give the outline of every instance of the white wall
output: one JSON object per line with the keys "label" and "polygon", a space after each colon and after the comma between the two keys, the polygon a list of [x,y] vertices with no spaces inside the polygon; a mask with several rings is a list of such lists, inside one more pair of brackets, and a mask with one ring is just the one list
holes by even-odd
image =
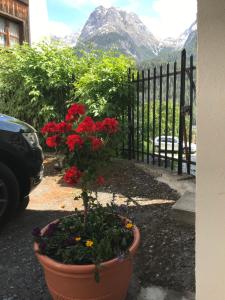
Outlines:
{"label": "white wall", "polygon": [[198,0],[198,64],[197,68],[198,76],[197,113],[197,141],[198,145],[197,170],[197,226],[196,259],[197,267],[196,271],[197,289],[197,300],[225,300],[225,0]]}
{"label": "white wall", "polygon": [[29,4],[30,22],[30,38],[31,44],[33,44],[40,41],[45,37],[49,37],[49,27],[48,20],[47,1],[45,0],[29,0]]}

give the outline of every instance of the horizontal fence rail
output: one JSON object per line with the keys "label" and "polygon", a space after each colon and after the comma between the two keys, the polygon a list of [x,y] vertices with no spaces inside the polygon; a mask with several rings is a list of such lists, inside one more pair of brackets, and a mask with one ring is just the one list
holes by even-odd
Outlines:
{"label": "horizontal fence rail", "polygon": [[184,49],[181,54],[181,64],[178,66],[177,62],[165,66],[155,67],[151,69],[133,72],[129,69],[128,76],[128,88],[129,106],[123,118],[123,127],[127,129],[127,133],[123,143],[123,152],[128,158],[169,168],[179,174],[185,173],[195,175],[196,155],[196,74],[196,68],[193,61],[193,55],[188,60]]}

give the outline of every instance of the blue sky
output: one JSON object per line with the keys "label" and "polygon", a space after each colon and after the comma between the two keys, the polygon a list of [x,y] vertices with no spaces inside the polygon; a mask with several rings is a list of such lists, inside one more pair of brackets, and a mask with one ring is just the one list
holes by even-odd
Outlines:
{"label": "blue sky", "polygon": [[48,12],[51,33],[59,35],[69,34],[75,31],[81,30],[91,12],[98,6],[102,5],[106,7],[114,6],[127,11],[135,12],[154,35],[160,38],[164,38],[169,36],[176,37],[192,24],[191,23],[196,19],[196,13],[197,7],[196,0],[47,0]]}

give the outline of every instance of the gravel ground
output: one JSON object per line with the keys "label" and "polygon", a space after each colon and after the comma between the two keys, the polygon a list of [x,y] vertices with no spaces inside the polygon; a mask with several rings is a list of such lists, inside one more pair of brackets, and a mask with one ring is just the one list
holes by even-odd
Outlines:
{"label": "gravel ground", "polygon": [[[153,174],[147,173],[139,169],[131,162],[121,160],[114,162],[105,175],[109,175],[109,180],[106,187],[101,195],[116,193],[117,199],[124,200],[120,203],[128,202],[131,206],[124,210],[124,214],[128,214],[140,228],[142,241],[140,248],[135,261],[134,275],[127,300],[136,300],[139,289],[150,285],[156,285],[183,292],[187,291],[194,292],[195,288],[194,267],[194,228],[187,225],[177,224],[173,219],[171,212],[171,206],[180,196],[166,184],[156,181]],[[51,299],[46,288],[42,271],[33,254],[31,232],[34,227],[43,226],[57,218],[69,215],[75,206],[79,208],[81,203],[74,204],[73,198],[74,190],[62,184],[59,173],[54,170],[52,159],[47,159],[46,164],[46,170],[45,177],[42,183],[32,194],[30,203],[25,213],[19,216],[5,226],[1,232],[0,239],[0,300],[27,299]]]}

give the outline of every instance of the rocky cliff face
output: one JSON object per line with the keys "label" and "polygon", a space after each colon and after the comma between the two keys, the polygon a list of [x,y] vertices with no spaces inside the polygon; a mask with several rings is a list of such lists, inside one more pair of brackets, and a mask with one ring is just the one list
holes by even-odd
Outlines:
{"label": "rocky cliff face", "polygon": [[159,41],[154,36],[146,27],[135,13],[131,13],[112,7],[107,9],[102,6],[99,6],[92,12],[78,37],[78,34],[64,38],[62,41],[72,46],[76,46],[84,48],[91,44],[94,48],[106,50],[113,49],[133,57],[136,61],[140,62],[155,59],[164,60],[173,59],[176,55],[183,47],[187,48],[189,54],[196,54],[197,34],[197,24],[195,22],[183,33],[177,39],[169,38]]}
{"label": "rocky cliff face", "polygon": [[196,58],[197,46],[197,21],[196,21],[187,29],[176,39],[172,38],[168,38],[163,40],[159,42],[159,49],[158,54],[153,60],[154,63],[154,60],[161,62],[168,62],[172,61],[172,62],[178,59],[180,59],[180,53],[183,48],[185,48],[187,52],[187,56],[194,55],[194,58]]}
{"label": "rocky cliff face", "polygon": [[185,31],[186,35],[184,40],[183,49],[184,47],[187,51],[188,56],[189,55],[194,54],[192,55],[196,56],[197,42],[197,21],[195,21],[190,27],[190,28]]}
{"label": "rocky cliff face", "polygon": [[141,21],[136,14],[123,11],[112,7],[107,9],[102,6],[100,6],[93,11],[85,25],[78,40],[78,45],[84,45],[91,43],[98,48],[105,49],[112,49],[119,50],[126,54],[133,56],[135,59],[140,60],[144,58],[150,58],[157,55],[158,47],[159,42]]}
{"label": "rocky cliff face", "polygon": [[55,36],[51,36],[51,39],[54,41],[62,42],[62,43],[71,47],[75,47],[77,43],[80,33],[78,32],[76,32],[69,35],[66,35],[62,37]]}

